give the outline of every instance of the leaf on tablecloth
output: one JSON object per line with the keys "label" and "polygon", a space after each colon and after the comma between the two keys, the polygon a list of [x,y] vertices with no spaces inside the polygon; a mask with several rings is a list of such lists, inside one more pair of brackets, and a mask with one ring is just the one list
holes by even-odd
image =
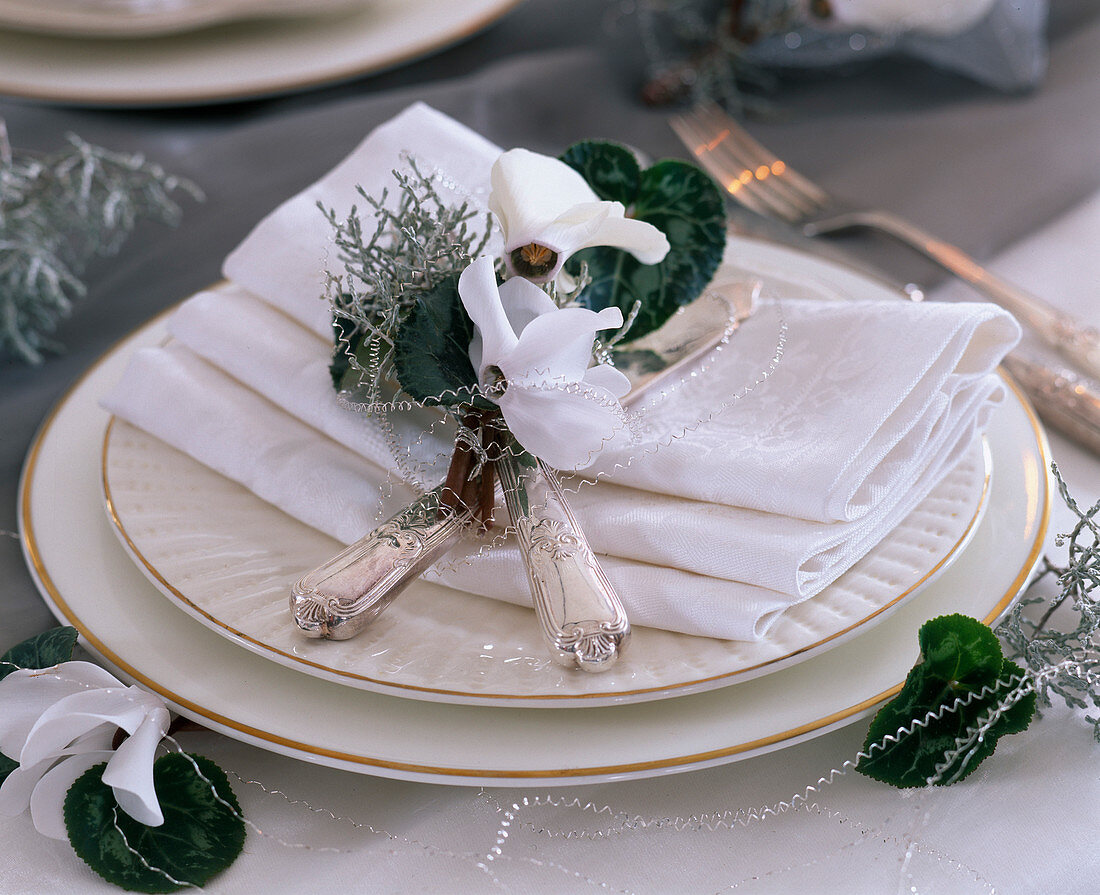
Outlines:
{"label": "leaf on tablecloth", "polygon": [[65,821],[71,843],[79,856],[104,879],[127,890],[154,893],[174,892],[187,885],[200,886],[234,862],[242,850],[246,832],[240,809],[226,775],[217,765],[202,756],[174,753],[158,759],[154,766],[154,783],[165,821],[160,827],[142,825],[118,808],[111,788],[101,781],[105,763],[91,768],[72,785],[65,800]]}
{"label": "leaf on tablecloth", "polygon": [[77,630],[72,627],[64,626],[55,628],[34,636],[11,648],[0,657],[0,681],[12,672],[21,669],[38,669],[51,667],[71,659],[78,636]]}
{"label": "leaf on tablecloth", "polygon": [[993,754],[999,736],[1025,731],[1034,712],[1036,699],[1020,667],[1003,657],[1000,643],[989,627],[972,618],[957,614],[936,618],[924,624],[919,633],[921,659],[910,672],[899,695],[881,709],[872,722],[862,751],[869,756],[861,759],[856,770],[875,779],[899,787],[946,785],[965,778],[986,758]]}

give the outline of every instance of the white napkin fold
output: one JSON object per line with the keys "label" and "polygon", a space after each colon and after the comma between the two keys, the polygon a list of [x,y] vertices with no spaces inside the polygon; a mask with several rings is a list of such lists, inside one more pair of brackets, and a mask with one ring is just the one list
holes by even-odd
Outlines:
{"label": "white napkin fold", "polygon": [[[670,494],[822,522],[856,521],[879,512],[910,490],[929,467],[947,462],[960,437],[971,435],[983,397],[997,393],[986,377],[1019,337],[1019,327],[1008,314],[989,304],[941,305],[932,303],[811,301],[766,305],[739,331],[707,375],[690,379],[674,400],[665,400],[647,416],[643,447],[655,453],[646,463],[617,469],[640,451],[637,444],[609,444],[587,472],[613,472],[618,482]],[[739,385],[753,382],[768,366],[784,322],[787,329],[783,357],[771,377],[704,426],[696,426],[702,408],[718,408]],[[669,437],[690,428],[682,439]]]}
{"label": "white napkin fold", "polygon": [[330,308],[322,296],[323,273],[327,266],[337,270],[331,230],[318,211],[318,203],[334,211],[338,219],[344,219],[354,206],[362,210],[365,204],[356,187],[373,197],[380,197],[385,190],[394,195],[393,169],[407,170],[410,158],[423,175],[434,177],[434,185],[441,197],[456,204],[468,200],[473,207],[487,208],[490,168],[501,149],[477,134],[423,103],[415,103],[386,123],[376,127],[348,157],[317,182],[281,205],[261,221],[222,266],[225,277],[268,301],[326,339],[332,332]]}
{"label": "white napkin fold", "polygon": [[[613,480],[581,488],[571,501],[635,623],[733,639],[759,639],[782,610],[820,591],[856,562],[924,497],[965,450],[1003,392],[990,372],[1019,335],[1015,321],[992,306],[766,301],[705,372],[647,411],[641,443],[610,443],[593,467]],[[355,201],[355,183],[378,194],[407,155],[458,197],[482,199],[495,148],[428,107],[415,106],[377,130],[329,176],[267,217],[228,259],[225,270],[238,286],[199,295],[181,306],[169,324],[178,345],[141,351],[104,406],[247,487],[279,508],[347,543],[356,539],[412,496],[408,488],[392,488],[394,462],[386,438],[374,420],[339,406],[327,372],[331,327],[325,303],[317,299],[329,229],[314,201],[345,210]],[[519,602],[528,601],[519,553],[505,546],[466,563],[444,565],[433,577],[464,590]],[[707,424],[673,439],[766,370],[783,325],[787,328],[784,356],[774,374]],[[406,442],[422,423],[406,420],[398,437]],[[421,452],[447,451],[445,438]]]}

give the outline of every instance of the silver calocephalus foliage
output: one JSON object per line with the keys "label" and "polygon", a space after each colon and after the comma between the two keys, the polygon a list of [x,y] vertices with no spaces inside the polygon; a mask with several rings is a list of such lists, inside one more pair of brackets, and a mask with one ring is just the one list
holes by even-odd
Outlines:
{"label": "silver calocephalus foliage", "polygon": [[41,363],[46,352],[61,348],[49,336],[70,312],[74,301],[86,294],[87,288],[81,277],[90,258],[116,254],[139,220],[150,217],[174,225],[182,213],[170,194],[179,191],[201,201],[202,192],[187,180],[173,176],[141,155],[118,153],[92,145],[70,133],[66,148],[44,155],[12,150],[4,124],[0,119],[0,356],[14,356],[30,364]]}
{"label": "silver calocephalus foliage", "polygon": [[[1028,595],[1017,604],[996,631],[1009,648],[1006,654],[1016,659],[1041,682],[1038,691],[1040,705],[1052,705],[1052,693],[1070,706],[1091,713],[1084,717],[1093,724],[1095,739],[1100,742],[1100,577],[1100,502],[1083,510],[1072,497],[1056,466],[1052,465],[1052,471],[1063,501],[1078,520],[1071,531],[1057,537],[1058,546],[1068,545],[1068,561],[1066,567],[1057,567],[1045,558],[1041,572]],[[1054,575],[1061,591],[1050,600],[1041,595],[1032,596],[1040,579]],[[1032,619],[1036,608],[1042,613],[1037,621]],[[1043,675],[1058,668],[1055,676]]]}

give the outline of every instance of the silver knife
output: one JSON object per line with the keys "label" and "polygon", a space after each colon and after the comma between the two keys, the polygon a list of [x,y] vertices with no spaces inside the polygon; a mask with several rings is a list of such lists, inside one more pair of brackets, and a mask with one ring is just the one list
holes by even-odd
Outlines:
{"label": "silver knife", "polygon": [[[619,602],[568,507],[554,471],[540,464],[536,469],[501,468],[504,491],[528,567],[529,580],[556,583],[532,588],[542,629],[555,659],[588,670],[603,670],[615,662],[629,636],[629,625]],[[306,636],[338,640],[352,638],[367,627],[409,583],[448,551],[472,520],[472,512],[442,506],[437,488],[295,583],[290,601],[295,621]],[[622,403],[629,408],[722,343],[750,312],[760,285],[740,282],[713,288],[673,315],[661,328],[636,341],[616,358],[617,367],[631,380],[632,388]],[[544,536],[550,529],[567,536],[568,549],[552,546]],[[526,492],[528,506],[513,502]]]}

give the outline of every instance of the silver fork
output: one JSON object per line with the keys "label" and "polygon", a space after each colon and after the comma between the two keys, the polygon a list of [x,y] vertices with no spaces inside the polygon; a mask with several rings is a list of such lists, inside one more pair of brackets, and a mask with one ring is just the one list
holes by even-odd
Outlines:
{"label": "silver fork", "polygon": [[1026,327],[1089,377],[1100,378],[1100,333],[1022,289],[994,275],[961,250],[938,239],[887,210],[863,209],[843,204],[754,140],[715,103],[702,103],[685,114],[670,118],[670,124],[681,140],[696,156],[703,167],[736,201],[755,212],[801,228],[806,236],[824,235],[854,228],[869,228],[888,234],[928,257],[975,288],[988,299],[1009,311]]}

